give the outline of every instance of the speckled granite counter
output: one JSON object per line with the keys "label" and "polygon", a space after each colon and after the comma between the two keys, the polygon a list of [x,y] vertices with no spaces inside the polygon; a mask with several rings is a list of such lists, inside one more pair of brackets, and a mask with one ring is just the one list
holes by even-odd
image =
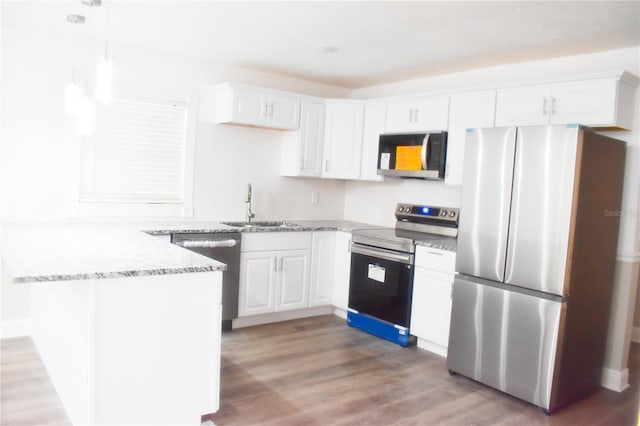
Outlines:
{"label": "speckled granite counter", "polygon": [[70,224],[3,224],[2,235],[2,255],[9,273],[15,283],[91,279],[213,271],[227,269],[224,264],[170,244],[148,235],[129,225],[123,224],[102,224],[74,223]]}
{"label": "speckled granite counter", "polygon": [[257,226],[249,228],[236,227],[225,225],[219,222],[194,222],[187,221],[165,222],[139,223],[134,225],[139,229],[151,235],[163,235],[175,233],[217,233],[240,232],[290,232],[313,231],[339,231],[350,232],[356,229],[360,229],[381,228],[379,226],[357,222],[338,220],[286,220],[289,226],[285,227],[263,227]]}
{"label": "speckled granite counter", "polygon": [[272,227],[237,228],[217,222],[179,221],[171,222],[119,223],[44,223],[2,224],[2,255],[9,273],[15,283],[110,278],[149,275],[157,275],[225,270],[224,264],[159,240],[150,235],[165,235],[173,233],[281,232],[336,230],[349,232],[355,229],[372,228],[377,226],[354,222],[337,220],[291,221],[295,225],[284,228]]}
{"label": "speckled granite counter", "polygon": [[440,239],[425,241],[416,241],[416,245],[422,246],[449,251],[456,252],[457,248],[457,239],[452,237],[444,237]]}

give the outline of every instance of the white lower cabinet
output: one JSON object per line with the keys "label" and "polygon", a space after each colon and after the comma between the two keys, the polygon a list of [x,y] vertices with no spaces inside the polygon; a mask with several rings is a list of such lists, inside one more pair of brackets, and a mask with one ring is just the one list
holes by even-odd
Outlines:
{"label": "white lower cabinet", "polygon": [[332,304],[332,298],[334,275],[336,231],[313,232],[312,249],[311,276],[309,298],[309,306],[320,306]]}
{"label": "white lower cabinet", "polygon": [[451,311],[451,293],[454,277],[455,253],[442,250],[418,246],[416,250],[416,266],[414,270],[414,280],[410,329],[412,334],[418,338],[418,346],[445,357],[447,352]]}
{"label": "white lower cabinet", "polygon": [[294,233],[265,233],[243,234],[240,273],[239,317],[277,312],[308,307],[309,301],[309,284],[311,261],[311,232]]}
{"label": "white lower cabinet", "polygon": [[309,284],[311,257],[311,250],[292,250],[277,253],[276,268],[277,272],[276,281],[276,295],[275,312],[293,309],[298,309],[307,307],[309,303]]}
{"label": "white lower cabinet", "polygon": [[350,249],[351,239],[351,233],[345,232],[336,232],[333,279],[332,300],[331,304],[337,308],[346,312],[348,308],[350,272],[351,262],[351,253]]}
{"label": "white lower cabinet", "polygon": [[275,310],[275,294],[276,278],[277,252],[250,252],[241,254],[240,284],[239,305],[239,316],[253,315],[274,312]]}

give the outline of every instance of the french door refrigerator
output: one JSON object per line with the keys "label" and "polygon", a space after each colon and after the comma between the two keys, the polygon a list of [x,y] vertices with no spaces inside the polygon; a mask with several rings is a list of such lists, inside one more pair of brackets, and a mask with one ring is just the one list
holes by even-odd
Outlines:
{"label": "french door refrigerator", "polygon": [[591,129],[576,125],[470,129],[467,134],[456,263],[457,276],[454,283],[447,365],[450,372],[463,375],[539,406],[549,413],[585,395],[600,386],[613,284],[625,158],[625,143],[594,133]]}

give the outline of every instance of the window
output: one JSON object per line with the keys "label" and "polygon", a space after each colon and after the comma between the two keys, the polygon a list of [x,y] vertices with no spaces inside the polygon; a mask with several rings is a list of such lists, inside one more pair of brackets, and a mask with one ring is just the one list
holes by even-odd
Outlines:
{"label": "window", "polygon": [[[124,215],[155,215],[164,210],[167,215],[185,215],[176,213],[185,206],[185,184],[187,157],[187,105],[173,102],[126,100],[114,100],[111,104],[96,104],[96,120],[94,134],[82,141],[79,192],[79,207],[81,211],[88,206],[94,206],[99,209],[109,206],[119,206]],[[153,209],[156,213],[149,213]]]}

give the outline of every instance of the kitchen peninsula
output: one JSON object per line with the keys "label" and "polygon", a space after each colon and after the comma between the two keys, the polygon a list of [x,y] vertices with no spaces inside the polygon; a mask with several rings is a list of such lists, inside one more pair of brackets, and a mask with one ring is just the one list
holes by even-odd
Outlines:
{"label": "kitchen peninsula", "polygon": [[341,220],[317,220],[288,222],[286,227],[235,227],[216,222],[183,221],[140,223],[83,222],[2,224],[2,261],[8,272],[2,276],[12,282],[3,285],[30,286],[31,320],[31,336],[72,424],[200,424],[202,415],[215,412],[219,409],[222,275],[227,266],[168,242],[172,233],[242,233],[340,231],[344,232],[377,226]]}
{"label": "kitchen peninsula", "polygon": [[217,411],[219,405],[221,280],[225,265],[167,243],[127,225],[84,224],[22,224],[4,225],[2,231],[3,262],[14,285],[30,285],[31,303],[31,335],[72,424],[200,424],[202,415]]}

